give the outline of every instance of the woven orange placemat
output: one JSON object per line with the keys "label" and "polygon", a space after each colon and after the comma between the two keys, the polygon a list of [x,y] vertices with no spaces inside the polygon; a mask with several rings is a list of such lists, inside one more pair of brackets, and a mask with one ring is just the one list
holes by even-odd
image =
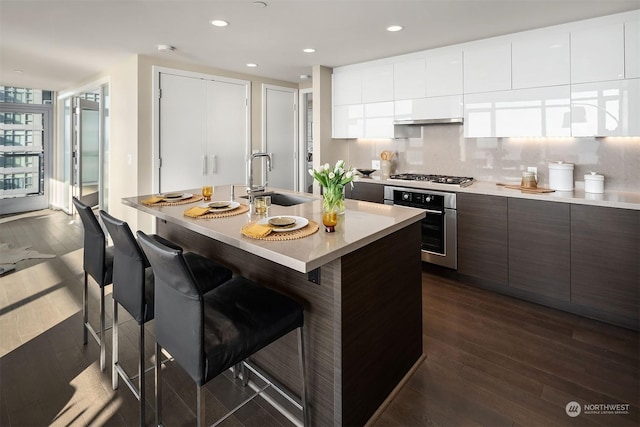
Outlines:
{"label": "woven orange placemat", "polygon": [[203,199],[203,195],[197,195],[193,194],[190,198],[177,201],[165,201],[165,200],[154,203],[150,203],[149,200],[153,200],[155,198],[153,197],[141,201],[142,204],[149,206],[171,206],[187,204],[192,203],[199,201]]}
{"label": "woven orange placemat", "polygon": [[266,236],[258,238],[254,237],[244,234],[243,230],[248,227],[255,222],[250,223],[243,226],[241,231],[243,235],[247,237],[256,239],[260,240],[273,241],[282,241],[293,240],[303,238],[311,235],[315,233],[319,230],[319,224],[312,220],[309,220],[309,224],[301,229],[285,232],[273,232]]}
{"label": "woven orange placemat", "polygon": [[245,205],[241,205],[234,209],[228,211],[220,212],[211,212],[201,215],[194,215],[188,212],[188,209],[184,211],[184,215],[192,218],[201,219],[211,219],[228,217],[237,215],[245,213],[249,211],[249,206]]}

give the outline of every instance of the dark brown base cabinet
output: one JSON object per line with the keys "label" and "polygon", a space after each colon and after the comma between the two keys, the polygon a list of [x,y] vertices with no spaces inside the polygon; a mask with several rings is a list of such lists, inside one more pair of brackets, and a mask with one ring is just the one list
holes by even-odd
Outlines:
{"label": "dark brown base cabinet", "polygon": [[356,182],[355,181],[352,189],[350,185],[345,186],[345,194],[348,199],[358,200],[384,204],[384,186],[379,184],[366,182],[367,178],[363,178]]}
{"label": "dark brown base cabinet", "polygon": [[457,194],[458,223],[458,278],[468,283],[541,304],[636,330],[640,328],[640,211],[513,198],[462,193]]}
{"label": "dark brown base cabinet", "polygon": [[532,293],[538,296],[566,302],[570,301],[570,204],[510,198],[508,202],[509,280],[509,287]]}
{"label": "dark brown base cabinet", "polygon": [[571,302],[582,307],[586,315],[639,330],[640,292],[640,211],[632,210],[576,205],[571,206]]}
{"label": "dark brown base cabinet", "polygon": [[509,271],[508,267],[507,198],[496,196],[488,196],[466,193],[457,193],[458,240],[458,273],[465,275],[468,282],[496,289],[507,288]]}

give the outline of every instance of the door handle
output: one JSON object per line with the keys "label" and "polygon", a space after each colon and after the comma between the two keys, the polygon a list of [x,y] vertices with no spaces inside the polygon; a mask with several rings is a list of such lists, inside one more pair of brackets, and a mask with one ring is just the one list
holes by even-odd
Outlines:
{"label": "door handle", "polygon": [[206,175],[207,173],[207,157],[205,154],[202,159],[202,175]]}
{"label": "door handle", "polygon": [[212,174],[218,173],[217,172],[217,157],[216,155],[212,155],[211,157],[212,169]]}

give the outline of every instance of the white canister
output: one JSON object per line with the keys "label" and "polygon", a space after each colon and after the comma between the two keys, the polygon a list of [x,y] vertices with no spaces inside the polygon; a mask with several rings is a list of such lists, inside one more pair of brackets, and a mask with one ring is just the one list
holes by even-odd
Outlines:
{"label": "white canister", "polygon": [[592,172],[589,174],[584,175],[585,183],[585,192],[588,193],[600,194],[604,193],[604,176],[596,173],[597,172]]}
{"label": "white canister", "polygon": [[554,190],[561,191],[573,191],[574,186],[573,177],[574,164],[561,162],[549,163],[549,187]]}

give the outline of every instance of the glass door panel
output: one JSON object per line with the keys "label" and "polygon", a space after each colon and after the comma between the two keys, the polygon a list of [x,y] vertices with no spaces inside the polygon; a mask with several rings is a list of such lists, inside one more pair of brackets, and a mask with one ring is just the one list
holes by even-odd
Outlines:
{"label": "glass door panel", "polygon": [[48,204],[45,188],[48,165],[45,161],[45,149],[49,143],[50,110],[46,107],[27,105],[6,104],[0,107],[0,199],[2,203],[1,213],[5,214],[46,208]]}
{"label": "glass door panel", "polygon": [[99,202],[100,151],[100,124],[99,103],[94,101],[78,98],[76,98],[76,113],[75,117],[76,121],[75,144],[75,178],[74,182],[75,192],[79,199],[85,204],[89,206],[97,206]]}

